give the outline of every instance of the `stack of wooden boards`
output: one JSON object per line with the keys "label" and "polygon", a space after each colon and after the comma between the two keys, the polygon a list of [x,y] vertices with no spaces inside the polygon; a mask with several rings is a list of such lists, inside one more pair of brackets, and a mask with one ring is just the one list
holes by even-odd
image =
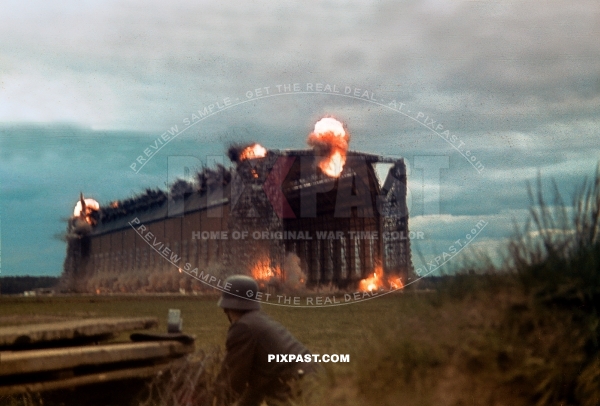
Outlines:
{"label": "stack of wooden boards", "polygon": [[157,320],[153,318],[100,318],[0,328],[0,396],[23,393],[33,393],[80,387],[87,385],[131,379],[151,378],[170,366],[175,362],[182,362],[186,355],[194,352],[194,342],[192,337],[181,334],[162,334],[140,333],[131,335],[133,341],[125,342],[107,342],[122,333],[135,330],[146,330],[157,326]]}

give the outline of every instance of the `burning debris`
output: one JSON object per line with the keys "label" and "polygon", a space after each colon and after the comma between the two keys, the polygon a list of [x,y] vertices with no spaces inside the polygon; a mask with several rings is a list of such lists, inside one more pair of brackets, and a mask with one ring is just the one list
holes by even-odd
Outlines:
{"label": "burning debris", "polygon": [[379,266],[375,268],[373,275],[361,280],[358,287],[360,292],[369,292],[381,290],[395,290],[403,288],[404,284],[402,282],[401,277],[392,275],[384,275],[383,268]]}
{"label": "burning debris", "polygon": [[240,159],[241,161],[249,159],[265,158],[267,151],[265,148],[258,144],[254,144],[244,149],[240,155]]}
{"label": "burning debris", "polygon": [[266,156],[267,152],[266,148],[257,143],[251,143],[246,145],[235,144],[231,145],[228,149],[227,154],[230,160],[234,163],[238,163],[245,160],[250,159],[264,158]]}
{"label": "burning debris", "polygon": [[278,292],[292,292],[297,293],[302,291],[306,291],[306,285],[307,277],[300,265],[300,258],[294,253],[288,252],[283,263],[283,270],[276,266],[272,266],[268,258],[262,258],[256,262],[251,271],[251,276],[256,279],[260,287],[267,290],[272,286]]}
{"label": "burning debris", "polygon": [[260,258],[253,266],[251,272],[252,277],[257,280],[260,284],[273,283],[282,280],[282,274],[281,270],[277,267],[272,267],[270,259],[266,258]]}
{"label": "burning debris", "polygon": [[339,177],[343,169],[345,163],[350,137],[342,123],[332,117],[324,117],[315,124],[314,131],[308,137],[307,143],[313,147],[317,155],[320,159],[318,165],[325,174],[331,177]]}

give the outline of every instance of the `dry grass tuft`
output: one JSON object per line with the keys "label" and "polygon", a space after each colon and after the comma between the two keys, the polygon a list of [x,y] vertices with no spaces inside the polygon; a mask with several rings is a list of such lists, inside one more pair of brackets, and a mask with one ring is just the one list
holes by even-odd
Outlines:
{"label": "dry grass tuft", "polygon": [[227,396],[216,382],[223,357],[221,350],[217,348],[209,352],[200,350],[180,362],[174,364],[149,384],[146,392],[139,403],[140,406],[220,406],[226,404],[224,400]]}

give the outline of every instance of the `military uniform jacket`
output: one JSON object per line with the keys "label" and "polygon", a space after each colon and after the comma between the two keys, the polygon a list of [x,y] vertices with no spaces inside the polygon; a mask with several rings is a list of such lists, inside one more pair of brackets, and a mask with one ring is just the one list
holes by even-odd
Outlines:
{"label": "military uniform jacket", "polygon": [[278,391],[284,390],[285,381],[297,377],[297,370],[302,369],[306,372],[311,370],[311,364],[300,362],[284,363],[272,361],[268,361],[268,354],[310,354],[306,347],[296,340],[286,328],[260,311],[256,310],[244,314],[229,327],[226,343],[226,354],[221,374],[228,380],[229,385],[238,395],[269,396],[276,395]]}

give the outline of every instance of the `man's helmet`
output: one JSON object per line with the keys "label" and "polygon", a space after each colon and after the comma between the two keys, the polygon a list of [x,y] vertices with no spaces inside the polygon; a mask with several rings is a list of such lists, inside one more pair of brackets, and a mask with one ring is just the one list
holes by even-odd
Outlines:
{"label": "man's helmet", "polygon": [[225,286],[229,286],[229,290],[224,290],[217,304],[222,308],[236,310],[256,310],[260,309],[260,304],[257,299],[258,285],[254,279],[248,276],[242,275],[234,275],[229,277],[225,281]]}

